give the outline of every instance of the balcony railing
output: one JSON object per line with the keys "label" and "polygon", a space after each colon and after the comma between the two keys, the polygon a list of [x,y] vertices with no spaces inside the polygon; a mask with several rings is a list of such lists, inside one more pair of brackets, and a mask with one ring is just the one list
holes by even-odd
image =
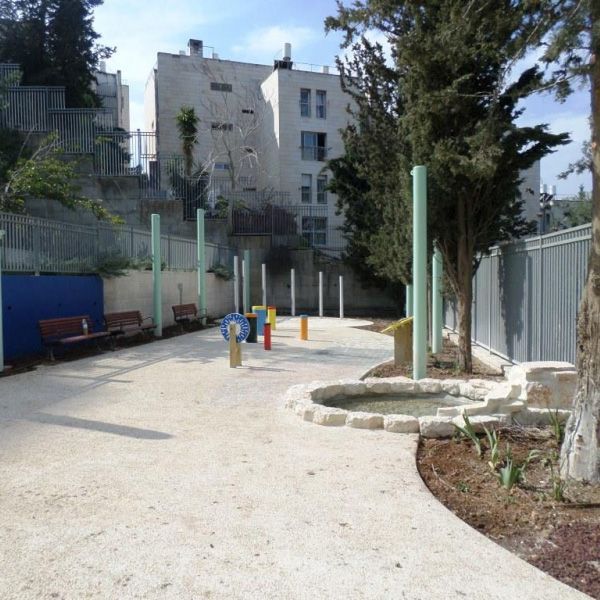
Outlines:
{"label": "balcony railing", "polygon": [[329,149],[325,147],[321,146],[301,146],[302,160],[325,161],[328,157]]}

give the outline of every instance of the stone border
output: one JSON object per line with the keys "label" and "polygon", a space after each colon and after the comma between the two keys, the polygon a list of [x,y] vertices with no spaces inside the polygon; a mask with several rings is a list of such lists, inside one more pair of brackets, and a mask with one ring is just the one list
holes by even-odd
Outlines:
{"label": "stone border", "polygon": [[[562,405],[562,400],[568,396],[567,384],[573,383],[571,370],[563,363],[524,363],[508,372],[508,379],[500,382],[480,379],[449,379],[443,380],[427,378],[416,381],[406,377],[352,379],[296,385],[289,388],[285,396],[285,405],[306,421],[325,426],[345,426],[363,429],[381,429],[395,433],[420,433],[424,438],[452,437],[456,430],[455,425],[463,426],[465,422],[463,415],[467,415],[476,431],[510,425],[515,421],[524,426],[549,425],[551,408],[560,421],[566,421],[571,412]],[[368,394],[391,394],[395,393],[442,394],[470,399],[467,403],[457,399],[457,405],[439,408],[436,416],[415,417],[401,414],[384,414],[355,411],[326,406],[321,403],[337,396],[358,396]],[[543,395],[540,391],[541,384],[537,380],[537,373],[542,373],[544,378]]]}

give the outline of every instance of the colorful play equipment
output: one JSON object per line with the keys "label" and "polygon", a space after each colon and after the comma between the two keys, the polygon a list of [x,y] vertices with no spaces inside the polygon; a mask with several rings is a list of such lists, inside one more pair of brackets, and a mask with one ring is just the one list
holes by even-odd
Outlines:
{"label": "colorful play equipment", "polygon": [[257,343],[257,317],[256,313],[247,313],[244,315],[248,321],[250,329],[248,336],[246,340],[247,343]]}
{"label": "colorful play equipment", "polygon": [[252,313],[257,314],[257,333],[260,337],[264,335],[264,326],[267,319],[267,306],[263,305],[256,305],[252,307]]}
{"label": "colorful play equipment", "polygon": [[300,339],[304,341],[308,341],[308,315],[304,314],[300,316]]}
{"label": "colorful play equipment", "polygon": [[201,317],[202,324],[206,325],[207,308],[206,265],[205,255],[206,251],[205,242],[205,211],[202,209],[197,209],[197,283],[198,303],[199,313]]}
{"label": "colorful play equipment", "polygon": [[267,319],[268,321],[271,326],[271,331],[277,330],[276,329],[276,307],[274,306],[268,306],[267,309],[268,318]]}
{"label": "colorful play equipment", "polygon": [[264,350],[270,351],[271,349],[271,327],[270,323],[266,322],[264,325],[264,337],[263,335]]}
{"label": "colorful play equipment", "polygon": [[383,333],[392,331],[394,335],[394,363],[397,367],[403,364],[410,362],[412,354],[413,334],[413,317],[406,317],[392,324],[383,330]]}
{"label": "colorful play equipment", "polygon": [[229,342],[230,358],[230,367],[234,368],[242,365],[241,344],[250,335],[250,324],[244,316],[238,313],[230,313],[223,318],[220,325],[220,330],[225,340]]}

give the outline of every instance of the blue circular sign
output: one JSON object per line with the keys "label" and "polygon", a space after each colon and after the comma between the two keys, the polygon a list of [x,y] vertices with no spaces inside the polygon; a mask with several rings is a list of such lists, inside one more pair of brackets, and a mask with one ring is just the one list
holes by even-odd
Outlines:
{"label": "blue circular sign", "polygon": [[235,324],[237,333],[236,340],[239,343],[247,339],[250,332],[250,325],[246,317],[238,313],[230,313],[223,318],[221,322],[220,329],[223,336],[226,341],[229,341],[229,326],[231,323]]}

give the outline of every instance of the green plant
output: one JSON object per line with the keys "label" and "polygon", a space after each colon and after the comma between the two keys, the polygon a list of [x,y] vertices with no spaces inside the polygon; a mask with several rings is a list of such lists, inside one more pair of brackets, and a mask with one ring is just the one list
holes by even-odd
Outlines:
{"label": "green plant", "polygon": [[470,492],[470,488],[467,483],[460,481],[462,482],[458,482],[456,486],[457,490],[463,493],[468,493]]}
{"label": "green plant", "polygon": [[563,421],[561,421],[558,410],[548,410],[550,424],[552,431],[558,445],[560,446],[564,438],[564,430],[565,426]]}
{"label": "green plant", "polygon": [[489,430],[484,427],[484,431],[487,437],[488,442],[490,451],[490,459],[487,463],[494,472],[500,460],[499,451],[499,435],[496,430]]}
{"label": "green plant", "polygon": [[112,254],[101,257],[95,269],[95,272],[102,277],[108,278],[125,276],[127,269],[136,268],[134,262],[128,257],[118,254]]}
{"label": "green plant", "polygon": [[225,265],[219,263],[215,263],[208,271],[214,273],[215,276],[228,281],[232,279],[234,275],[232,271]]}
{"label": "green plant", "polygon": [[559,454],[553,450],[544,460],[544,465],[550,468],[550,482],[552,490],[552,496],[555,501],[561,502],[565,502],[565,497],[566,481],[560,478],[560,473],[555,470],[555,464],[559,459]]}
{"label": "green plant", "polygon": [[185,175],[191,177],[193,166],[193,154],[194,148],[197,142],[197,135],[198,131],[197,127],[199,119],[195,112],[194,107],[183,105],[175,117],[176,125],[182,144],[182,151],[184,156],[185,166]]}
{"label": "green plant", "polygon": [[535,450],[531,450],[524,462],[519,465],[513,459],[509,443],[507,445],[506,458],[504,464],[500,469],[497,475],[501,485],[506,489],[510,491],[514,485],[524,481],[525,471],[530,462],[539,455],[539,451]]}
{"label": "green plant", "polygon": [[476,434],[467,414],[464,414],[463,417],[465,425],[462,427],[456,424],[453,425],[458,431],[461,435],[469,439],[474,445],[477,454],[481,459],[482,455],[482,449],[481,442]]}

